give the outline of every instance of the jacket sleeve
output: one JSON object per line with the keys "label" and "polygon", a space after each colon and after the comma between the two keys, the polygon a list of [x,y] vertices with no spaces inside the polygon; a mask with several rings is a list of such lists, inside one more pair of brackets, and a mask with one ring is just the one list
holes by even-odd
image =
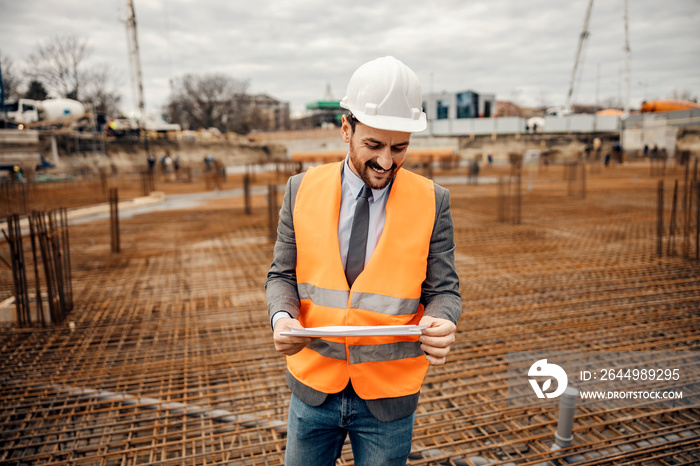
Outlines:
{"label": "jacket sleeve", "polygon": [[274,247],[273,260],[268,273],[265,286],[268,309],[268,315],[270,319],[277,311],[287,311],[293,318],[298,318],[300,306],[296,277],[296,269],[297,251],[293,221],[293,202],[303,175],[295,175],[288,180],[279,217],[276,242]]}
{"label": "jacket sleeve", "polygon": [[450,210],[450,196],[448,190],[436,184],[435,188],[436,206],[436,216],[429,251],[426,278],[422,285],[422,294],[421,301],[425,308],[424,315],[450,320],[456,324],[461,314],[462,309],[461,296],[459,290],[459,280],[456,270],[454,256],[455,247],[453,222]]}

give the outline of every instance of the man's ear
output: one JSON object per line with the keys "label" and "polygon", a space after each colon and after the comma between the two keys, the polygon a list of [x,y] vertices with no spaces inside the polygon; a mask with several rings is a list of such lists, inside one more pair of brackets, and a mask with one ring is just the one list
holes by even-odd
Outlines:
{"label": "man's ear", "polygon": [[352,133],[352,129],[347,119],[347,115],[343,115],[342,118],[341,135],[342,133],[343,140],[345,143],[349,143]]}

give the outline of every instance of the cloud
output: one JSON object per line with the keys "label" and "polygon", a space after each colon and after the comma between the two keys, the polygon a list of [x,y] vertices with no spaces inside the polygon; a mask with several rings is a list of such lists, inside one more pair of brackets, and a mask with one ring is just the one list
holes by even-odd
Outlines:
{"label": "cloud", "polygon": [[[562,105],[568,88],[587,3],[550,0],[517,0],[371,1],[359,0],[341,5],[320,0],[262,0],[247,2],[222,2],[211,0],[135,0],[146,103],[153,110],[166,103],[171,79],[189,73],[223,72],[250,83],[250,91],[264,93],[289,102],[295,110],[322,98],[329,83],[337,99],[343,96],[350,75],[361,63],[391,53],[414,69],[423,83],[424,91],[455,91],[467,89],[496,93],[499,99],[517,98],[522,104],[537,104],[543,100]],[[700,10],[698,0],[668,0],[662,4],[654,0],[638,0],[630,2],[631,94],[634,105],[644,97],[667,97],[675,87],[700,94],[700,28]],[[122,76],[124,104],[132,102],[125,29],[126,1],[100,2],[34,0],[30,2],[0,0],[0,51],[20,65],[37,44],[55,34],[78,34],[89,38],[93,49],[92,62],[108,63]],[[624,73],[624,37],[623,2],[595,2],[576,95],[581,102],[618,96]]]}

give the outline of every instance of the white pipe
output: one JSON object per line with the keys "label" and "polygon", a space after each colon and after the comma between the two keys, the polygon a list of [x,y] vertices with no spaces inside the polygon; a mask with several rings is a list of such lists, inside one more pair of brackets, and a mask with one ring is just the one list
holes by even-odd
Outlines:
{"label": "white pipe", "polygon": [[555,434],[555,445],[561,448],[565,448],[571,445],[573,438],[573,425],[576,401],[578,394],[578,390],[573,387],[567,387],[560,399],[558,425]]}
{"label": "white pipe", "polygon": [[51,139],[51,151],[54,164],[54,166],[58,167],[59,165],[59,158],[58,154],[57,143],[55,134],[52,134]]}

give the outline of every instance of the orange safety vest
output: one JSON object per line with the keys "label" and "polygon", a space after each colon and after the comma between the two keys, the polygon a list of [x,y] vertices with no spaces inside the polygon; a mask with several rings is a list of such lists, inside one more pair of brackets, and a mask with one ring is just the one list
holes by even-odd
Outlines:
{"label": "orange safety vest", "polygon": [[[297,248],[297,282],[301,306],[299,320],[304,327],[351,325],[369,326],[418,324],[423,314],[423,306],[420,302],[422,284],[426,276],[428,252],[435,218],[435,197],[433,181],[402,169],[398,170],[387,200],[385,225],[380,239],[367,265],[350,289],[345,276],[338,240],[338,226],[341,197],[341,162],[310,168],[304,176],[296,196],[293,217]],[[393,398],[417,393],[427,372],[428,362],[415,336],[383,336],[379,337],[331,337],[315,340],[297,354],[287,357],[288,370],[296,379],[315,390],[327,393],[336,393],[344,389],[350,379],[357,394],[364,399]]]}

